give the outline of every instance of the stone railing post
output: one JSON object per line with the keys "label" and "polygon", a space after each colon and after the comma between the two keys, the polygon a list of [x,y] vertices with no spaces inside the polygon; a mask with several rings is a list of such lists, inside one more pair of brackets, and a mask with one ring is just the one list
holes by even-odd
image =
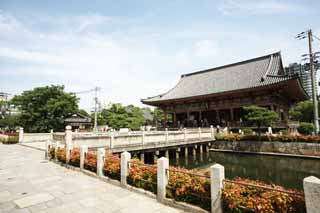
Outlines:
{"label": "stone railing post", "polygon": [[70,160],[72,149],[73,151],[73,144],[71,143],[67,143],[65,148],[66,154],[66,163],[68,164]]}
{"label": "stone railing post", "polygon": [[315,213],[319,212],[320,206],[320,179],[317,179],[319,178],[312,176],[311,176],[304,178],[303,183],[303,184],[305,199],[307,213]]}
{"label": "stone railing post", "polygon": [[224,168],[222,165],[218,164],[215,164],[210,168],[211,172],[211,212],[214,213],[222,213],[222,208],[221,195],[223,187],[223,180],[225,179],[225,175]]}
{"label": "stone railing post", "polygon": [[53,136],[54,132],[52,128],[50,131],[50,140],[53,140]]}
{"label": "stone railing post", "polygon": [[214,141],[215,139],[215,135],[213,126],[211,124],[210,129],[211,133],[211,137]]}
{"label": "stone railing post", "polygon": [[104,176],[103,175],[103,171],[105,156],[105,149],[103,148],[99,148],[97,151],[97,175],[100,177]]}
{"label": "stone railing post", "polygon": [[57,155],[58,151],[60,147],[60,143],[61,142],[57,141],[55,147],[55,160],[57,161],[58,160]]}
{"label": "stone railing post", "polygon": [[24,133],[24,129],[22,128],[23,127],[19,128],[19,143],[23,142]]}
{"label": "stone railing post", "polygon": [[51,151],[49,149],[51,148],[49,148],[51,144],[52,144],[50,140],[47,140],[45,146],[45,159],[49,159],[50,155],[49,151]]}
{"label": "stone railing post", "polygon": [[145,130],[143,128],[142,133],[142,146],[144,146],[145,140]]}
{"label": "stone railing post", "polygon": [[165,128],[165,142],[168,143],[169,141],[169,135],[168,128]]}
{"label": "stone railing post", "polygon": [[161,202],[163,202],[166,197],[166,187],[168,183],[168,175],[167,169],[169,169],[169,162],[168,158],[162,157],[157,161],[157,200]]}
{"label": "stone railing post", "polygon": [[198,129],[199,140],[201,141],[202,137],[202,131],[200,126]]}
{"label": "stone railing post", "polygon": [[128,152],[123,152],[121,155],[121,166],[120,164],[121,168],[121,185],[126,186],[127,184],[127,177],[129,173],[129,163],[131,159],[131,154]]}
{"label": "stone railing post", "polygon": [[87,145],[81,145],[80,148],[80,170],[83,170],[84,168],[84,163],[86,155],[87,152],[88,154],[88,149]]}
{"label": "stone railing post", "polygon": [[113,147],[114,141],[114,131],[115,130],[111,129],[110,134],[110,149],[114,148]]}
{"label": "stone railing post", "polygon": [[184,142],[188,141],[187,140],[187,129],[185,127],[183,130],[184,138]]}
{"label": "stone railing post", "polygon": [[65,143],[66,159],[66,163],[68,164],[70,160],[70,154],[73,147],[72,140],[72,127],[68,125],[68,126],[65,127],[66,131],[65,129]]}

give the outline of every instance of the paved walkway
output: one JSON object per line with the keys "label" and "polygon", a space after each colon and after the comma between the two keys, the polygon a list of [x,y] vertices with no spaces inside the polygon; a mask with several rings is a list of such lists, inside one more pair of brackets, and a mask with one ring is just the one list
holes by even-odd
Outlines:
{"label": "paved walkway", "polygon": [[0,144],[0,212],[53,212],[51,213],[61,212],[65,213],[72,212],[129,212],[127,213],[142,212],[181,212],[178,210],[159,203],[154,199],[124,189],[88,176],[80,172],[69,170],[56,164],[44,160],[44,152],[25,147],[18,145],[4,145]]}

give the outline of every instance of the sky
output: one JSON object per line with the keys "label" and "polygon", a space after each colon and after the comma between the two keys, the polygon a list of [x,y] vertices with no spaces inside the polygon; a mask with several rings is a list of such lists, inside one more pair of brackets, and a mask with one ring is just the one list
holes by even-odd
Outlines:
{"label": "sky", "polygon": [[[276,0],[192,0],[140,0],[119,0],[115,1],[103,0],[82,1],[78,0],[27,0],[0,0],[0,91],[17,94],[35,87],[56,84],[64,85],[67,92],[76,92],[89,90],[97,86],[102,88],[98,95],[102,105],[112,102],[142,106],[140,99],[161,94],[175,86],[182,74],[188,73],[281,51],[284,65],[301,60],[301,55],[308,51],[307,40],[295,40],[295,35],[310,28],[320,37],[320,1]],[[80,107],[92,111],[94,92],[80,95]],[[320,51],[320,41],[313,41],[314,49]]]}

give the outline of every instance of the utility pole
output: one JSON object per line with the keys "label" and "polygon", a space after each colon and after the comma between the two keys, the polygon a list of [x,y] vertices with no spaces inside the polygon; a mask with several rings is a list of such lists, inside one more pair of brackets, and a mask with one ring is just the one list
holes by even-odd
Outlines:
{"label": "utility pole", "polygon": [[94,101],[94,126],[93,130],[95,134],[96,133],[98,132],[97,125],[97,121],[98,105],[99,105],[98,98],[98,91],[102,90],[101,89],[101,88],[96,86],[95,88],[88,90],[79,92],[75,92],[72,94],[79,94],[95,92]]}
{"label": "utility pole", "polygon": [[316,87],[317,87],[316,79],[316,75],[314,67],[314,56],[315,56],[312,49],[312,39],[313,41],[312,34],[312,29],[308,30],[308,36],[309,50],[310,66],[310,70],[312,86],[312,91],[314,111],[314,116],[315,134],[317,134],[319,133],[319,129],[318,112],[318,104],[317,95],[317,91]]}
{"label": "utility pole", "polygon": [[300,40],[306,38],[306,33],[308,37],[309,56],[310,64],[310,70],[312,89],[312,96],[314,111],[314,120],[313,118],[315,129],[315,134],[319,134],[319,116],[318,109],[317,90],[317,84],[316,75],[314,65],[314,59],[316,58],[316,54],[314,52],[313,54],[312,45],[313,37],[317,38],[318,40],[318,37],[313,36],[311,28],[307,31],[302,32],[295,37]]}
{"label": "utility pole", "polygon": [[95,100],[94,106],[95,104],[94,109],[94,133],[97,133],[98,129],[97,128],[97,119],[98,103],[98,92],[100,89],[99,87],[95,87],[94,89],[95,93],[94,102]]}

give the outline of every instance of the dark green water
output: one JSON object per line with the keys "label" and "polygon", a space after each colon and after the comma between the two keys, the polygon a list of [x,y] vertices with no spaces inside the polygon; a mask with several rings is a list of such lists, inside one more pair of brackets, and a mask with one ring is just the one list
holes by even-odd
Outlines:
{"label": "dark green water", "polygon": [[198,152],[196,157],[190,156],[186,158],[180,156],[178,162],[174,159],[170,159],[170,165],[178,165],[190,169],[209,169],[209,167],[215,163],[219,163],[225,167],[225,172],[226,178],[231,179],[235,177],[250,178],[248,179],[260,180],[268,183],[272,183],[283,186],[287,188],[293,188],[302,189],[303,187],[302,182],[305,177],[312,175],[320,178],[320,160],[298,158],[258,155],[240,154],[216,152],[212,152],[208,153],[203,153],[201,156]]}

